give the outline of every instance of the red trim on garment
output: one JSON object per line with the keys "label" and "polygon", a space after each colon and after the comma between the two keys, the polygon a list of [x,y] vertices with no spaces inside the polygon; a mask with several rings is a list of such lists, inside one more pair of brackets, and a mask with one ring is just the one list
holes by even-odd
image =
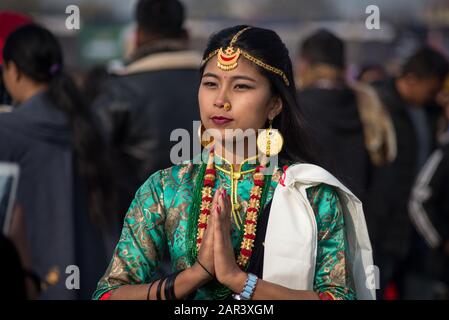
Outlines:
{"label": "red trim on garment", "polygon": [[99,300],[109,300],[111,296],[112,292],[110,291],[107,292],[100,296]]}
{"label": "red trim on garment", "polygon": [[284,166],[283,167],[283,173],[279,182],[281,185],[285,187],[285,184],[286,172],[288,168],[288,166],[286,165]]}
{"label": "red trim on garment", "polygon": [[319,293],[319,296],[320,300],[336,300],[335,296],[332,293],[328,292],[323,292]]}

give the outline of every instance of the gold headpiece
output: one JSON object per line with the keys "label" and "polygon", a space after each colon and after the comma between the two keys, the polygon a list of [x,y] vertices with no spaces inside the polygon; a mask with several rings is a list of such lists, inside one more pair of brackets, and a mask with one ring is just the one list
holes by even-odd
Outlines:
{"label": "gold headpiece", "polygon": [[234,70],[237,66],[240,55],[244,56],[248,60],[263,68],[268,71],[272,72],[281,76],[283,80],[288,87],[290,85],[289,81],[287,77],[283,71],[277,68],[273,67],[254,57],[245,51],[238,48],[234,48],[234,45],[240,35],[252,27],[245,27],[234,35],[228,47],[224,50],[220,48],[213,51],[202,61],[202,66],[206,64],[212,57],[218,54],[217,61],[217,66],[221,69],[225,71]]}

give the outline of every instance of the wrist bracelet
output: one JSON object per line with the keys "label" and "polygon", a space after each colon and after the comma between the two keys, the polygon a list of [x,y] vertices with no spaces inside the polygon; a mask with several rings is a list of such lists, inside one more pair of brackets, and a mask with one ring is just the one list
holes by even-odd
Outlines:
{"label": "wrist bracelet", "polygon": [[258,278],[257,276],[249,272],[246,280],[245,285],[241,293],[232,295],[235,300],[250,300],[252,297],[254,293],[257,284]]}
{"label": "wrist bracelet", "polygon": [[170,275],[166,278],[164,290],[165,300],[170,300],[170,291],[169,287],[171,282],[172,276],[173,275]]}
{"label": "wrist bracelet", "polygon": [[176,297],[174,289],[174,284],[175,280],[179,273],[179,271],[172,274],[167,278],[164,291],[165,293],[165,299],[168,300],[177,300]]}
{"label": "wrist bracelet", "polygon": [[206,267],[198,260],[200,259],[197,259],[197,263],[209,274],[212,279],[215,279],[214,275],[212,275],[212,273],[208,271]]}
{"label": "wrist bracelet", "polygon": [[157,288],[156,296],[157,300],[162,300],[161,295],[161,290],[163,283],[167,278],[161,278],[159,281]]}
{"label": "wrist bracelet", "polygon": [[170,292],[170,296],[171,300],[178,300],[175,293],[175,281],[177,277],[181,271],[177,271],[174,275],[172,281],[171,280]]}
{"label": "wrist bracelet", "polygon": [[147,300],[150,300],[150,293],[151,289],[155,282],[156,281],[154,281],[150,283],[149,286],[147,293]]}

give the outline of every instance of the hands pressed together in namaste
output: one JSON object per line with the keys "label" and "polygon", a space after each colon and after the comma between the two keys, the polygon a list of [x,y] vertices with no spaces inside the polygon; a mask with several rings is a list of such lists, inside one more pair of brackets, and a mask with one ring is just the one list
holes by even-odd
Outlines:
{"label": "hands pressed together in namaste", "polygon": [[215,193],[212,201],[211,212],[208,221],[208,225],[204,235],[198,255],[198,259],[193,268],[202,273],[204,277],[211,280],[213,276],[222,284],[230,288],[242,278],[246,278],[246,273],[240,269],[236,261],[231,239],[231,200],[225,189],[219,187]]}

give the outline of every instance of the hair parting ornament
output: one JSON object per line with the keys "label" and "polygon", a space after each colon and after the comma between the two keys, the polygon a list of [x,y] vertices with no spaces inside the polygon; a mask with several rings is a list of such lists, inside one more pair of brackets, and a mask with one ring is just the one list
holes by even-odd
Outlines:
{"label": "hair parting ornament", "polygon": [[202,61],[202,66],[208,62],[211,58],[217,55],[217,66],[222,70],[227,71],[235,69],[238,65],[238,59],[242,56],[248,60],[263,68],[268,71],[272,72],[278,75],[283,79],[284,83],[289,87],[290,83],[285,73],[281,70],[265,63],[259,59],[251,55],[247,52],[238,48],[234,47],[234,45],[238,39],[241,34],[252,27],[245,27],[234,35],[231,41],[226,49],[220,48],[213,51]]}

